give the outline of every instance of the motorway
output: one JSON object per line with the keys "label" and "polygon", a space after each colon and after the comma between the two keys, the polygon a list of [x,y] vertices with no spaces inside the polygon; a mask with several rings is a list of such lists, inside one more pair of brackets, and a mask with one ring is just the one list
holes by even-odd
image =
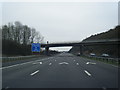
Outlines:
{"label": "motorway", "polygon": [[17,64],[0,68],[1,70],[2,68],[2,87],[7,89],[8,88],[118,88],[118,68],[119,67],[115,66],[101,62],[92,60],[77,56],[74,55],[69,53],[61,53],[52,57],[48,57],[43,59],[38,59],[31,61]]}

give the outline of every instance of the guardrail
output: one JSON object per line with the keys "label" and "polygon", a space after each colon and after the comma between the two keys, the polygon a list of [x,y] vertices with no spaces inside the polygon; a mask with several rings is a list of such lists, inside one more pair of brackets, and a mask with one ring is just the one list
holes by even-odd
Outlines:
{"label": "guardrail", "polygon": [[92,56],[84,56],[90,58],[101,61],[106,62],[113,64],[120,65],[120,58],[114,58],[104,57]]}
{"label": "guardrail", "polygon": [[0,57],[1,60],[2,58],[2,62],[5,62],[18,60],[22,60],[31,58],[40,57],[40,55],[32,55],[30,56],[22,56],[10,57]]}

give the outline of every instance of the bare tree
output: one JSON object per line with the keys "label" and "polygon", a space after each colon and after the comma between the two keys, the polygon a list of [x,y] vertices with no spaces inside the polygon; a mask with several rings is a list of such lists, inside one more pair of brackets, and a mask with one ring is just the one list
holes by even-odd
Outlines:
{"label": "bare tree", "polygon": [[30,28],[29,26],[21,24],[21,22],[17,21],[13,23],[8,23],[8,25],[3,25],[2,28],[2,35],[3,47],[4,45],[3,49],[4,53],[10,54],[12,53],[16,54],[20,54],[24,55],[32,53],[31,52],[31,43],[38,42],[36,43],[40,43],[43,42],[44,38],[39,32],[37,32],[35,28]]}
{"label": "bare tree", "polygon": [[36,34],[36,30],[37,29],[33,28],[31,30],[31,43],[33,43],[36,35],[37,33]]}

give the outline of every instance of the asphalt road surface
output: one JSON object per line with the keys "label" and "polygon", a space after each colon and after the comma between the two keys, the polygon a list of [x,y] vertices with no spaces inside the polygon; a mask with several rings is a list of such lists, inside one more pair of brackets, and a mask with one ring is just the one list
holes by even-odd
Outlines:
{"label": "asphalt road surface", "polygon": [[42,59],[35,60],[28,62],[21,63],[9,66],[6,66],[0,69],[2,69],[2,79],[3,77],[2,83],[2,87],[7,89],[8,88],[118,88],[118,67],[108,64],[101,62],[88,59],[73,55],[69,53],[62,53],[53,57],[49,57]]}

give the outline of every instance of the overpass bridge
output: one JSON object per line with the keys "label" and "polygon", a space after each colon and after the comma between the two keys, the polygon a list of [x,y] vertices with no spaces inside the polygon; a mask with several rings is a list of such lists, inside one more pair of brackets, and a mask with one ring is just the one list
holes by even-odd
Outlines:
{"label": "overpass bridge", "polygon": [[115,40],[111,39],[113,40],[98,40],[100,41],[96,40],[97,41],[93,40],[95,41],[89,41],[75,42],[68,42],[54,43],[48,43],[47,41],[47,44],[41,44],[41,47],[44,48],[45,48],[46,54],[48,54],[50,46],[51,47],[58,47],[71,46],[79,46],[80,48],[80,52],[81,56],[83,51],[82,50],[82,49],[84,46],[85,45],[119,45],[120,43],[120,39],[113,39]]}

